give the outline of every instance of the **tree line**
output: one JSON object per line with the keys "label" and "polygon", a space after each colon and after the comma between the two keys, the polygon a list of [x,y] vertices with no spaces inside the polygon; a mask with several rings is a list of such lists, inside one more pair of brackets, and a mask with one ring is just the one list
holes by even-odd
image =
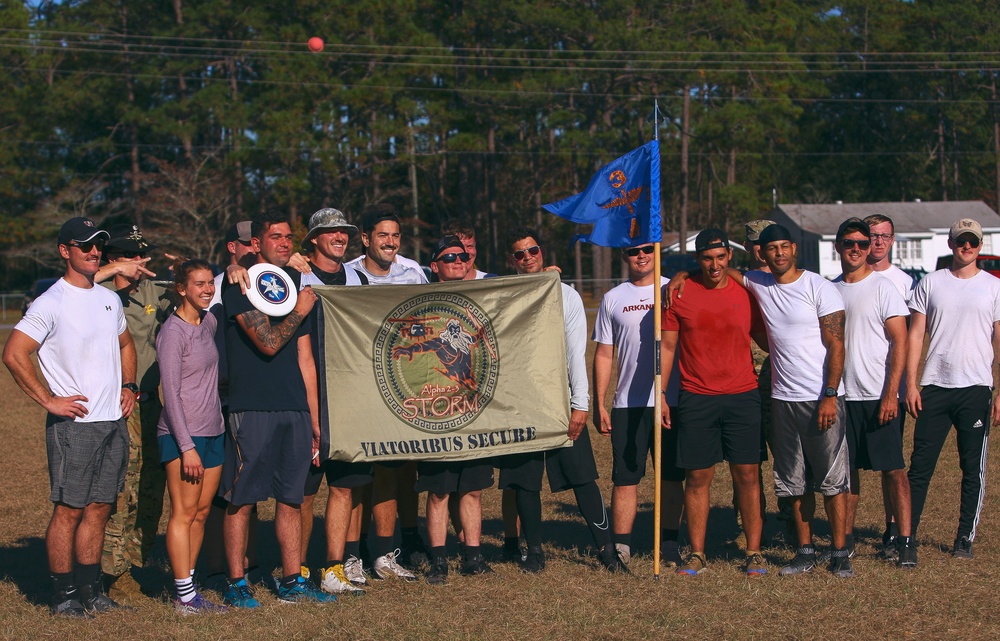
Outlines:
{"label": "tree line", "polygon": [[[107,224],[131,219],[162,247],[223,262],[222,230],[260,210],[286,210],[300,231],[316,208],[334,206],[355,217],[368,203],[391,202],[405,219],[403,253],[425,262],[443,223],[466,219],[478,230],[481,269],[503,271],[503,233],[521,223],[541,227],[550,258],[580,278],[609,278],[617,261],[609,249],[569,245],[577,226],[542,213],[541,205],[582,190],[598,167],[658,135],[661,142],[664,228],[681,232],[714,224],[737,232],[741,222],[765,215],[773,203],[983,199],[996,208],[1000,187],[1000,117],[997,96],[1000,5],[972,0],[946,2],[761,0],[504,0],[318,0],[235,2],[231,0],[31,0],[0,5],[0,230],[0,289],[14,289],[54,269],[54,230],[69,215],[86,214]],[[312,35],[325,39],[325,50],[312,53],[305,44]]]}

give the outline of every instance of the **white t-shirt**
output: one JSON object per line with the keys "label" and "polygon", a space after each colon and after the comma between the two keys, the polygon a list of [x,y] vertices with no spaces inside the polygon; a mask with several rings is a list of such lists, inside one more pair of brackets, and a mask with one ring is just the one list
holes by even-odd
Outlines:
{"label": "white t-shirt", "polygon": [[[390,265],[389,275],[374,275],[365,268],[364,261],[364,254],[344,264],[345,266],[353,268],[366,275],[371,285],[391,284],[423,284],[429,282],[419,265],[415,268],[407,266],[399,262],[395,262]],[[416,264],[413,260],[406,259],[411,263]]]}
{"label": "white t-shirt", "polygon": [[833,281],[843,299],[846,312],[845,335],[845,365],[843,378],[847,401],[879,400],[889,375],[890,367],[889,357],[890,341],[885,329],[886,320],[893,317],[910,315],[906,303],[892,282],[882,276],[880,272],[872,272],[858,283],[848,283],[839,277]]}
{"label": "white t-shirt", "polygon": [[[756,296],[768,333],[772,371],[772,398],[785,401],[815,401],[821,398],[826,385],[825,359],[826,349],[822,341],[819,318],[845,309],[838,288],[815,272],[804,271],[794,283],[778,284],[773,274],[760,271],[749,271],[744,276],[744,281],[749,291]],[[844,394],[843,380],[838,387],[838,394]]]}
{"label": "white t-shirt", "polygon": [[898,267],[891,264],[886,270],[875,272],[891,281],[905,301],[909,301],[915,286],[915,279]]}
{"label": "white t-shirt", "polygon": [[221,304],[221,292],[223,284],[223,281],[226,275],[225,270],[224,270],[214,277],[215,291],[212,299],[210,302],[208,309],[212,309],[217,304]]}
{"label": "white t-shirt", "polygon": [[577,291],[564,283],[561,282],[563,302],[564,325],[566,340],[566,352],[571,408],[575,410],[589,410],[589,388],[587,374],[586,356],[587,342],[587,324],[586,315],[582,299]]}
{"label": "white t-shirt", "polygon": [[77,422],[117,421],[122,415],[120,403],[122,378],[119,336],[128,328],[119,295],[104,287],[96,286],[86,289],[73,286],[61,278],[31,305],[23,318],[15,328],[39,343],[38,358],[42,373],[52,393],[60,398],[83,394],[88,400],[82,403],[89,413],[82,418],[76,418]]}
{"label": "white t-shirt", "polygon": [[[654,359],[654,339],[655,335],[653,302],[655,294],[655,285],[637,286],[627,281],[605,293],[599,308],[592,340],[605,345],[613,345],[616,349],[618,377],[613,404],[613,408],[632,408],[653,407],[655,399],[653,363]],[[667,283],[669,279],[661,278],[661,285]]]}
{"label": "white t-shirt", "polygon": [[948,268],[927,274],[917,285],[909,304],[911,311],[925,314],[929,345],[920,384],[952,388],[993,385],[992,363],[993,357],[992,340],[994,323],[1000,319],[1000,280],[983,270],[970,279],[957,278]]}
{"label": "white t-shirt", "polygon": [[474,269],[475,275],[475,279],[481,279],[485,277],[488,273],[477,269],[475,271]]}

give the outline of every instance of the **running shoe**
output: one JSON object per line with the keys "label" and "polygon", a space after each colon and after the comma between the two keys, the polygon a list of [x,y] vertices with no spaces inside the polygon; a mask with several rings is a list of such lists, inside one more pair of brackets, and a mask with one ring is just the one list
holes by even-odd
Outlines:
{"label": "running shoe", "polygon": [[[840,556],[832,556],[828,567],[828,571],[838,578],[853,578],[855,575],[850,558],[847,554]],[[839,552],[846,552],[846,550],[842,550]]]}
{"label": "running shoe", "polygon": [[628,567],[624,562],[615,545],[608,544],[600,551],[599,556],[602,565],[609,573],[622,573],[632,575]]}
{"label": "running shoe", "polygon": [[509,543],[505,541],[502,552],[504,562],[513,563],[520,563],[526,560],[526,556],[522,551],[519,541]]}
{"label": "running shoe", "polygon": [[545,569],[545,556],[542,547],[529,547],[527,555],[521,566],[521,570],[526,573],[535,574],[539,573]]}
{"label": "running shoe", "polygon": [[88,613],[95,614],[100,614],[120,609],[126,609],[125,607],[103,593],[102,584],[100,580],[93,585],[84,585],[78,589],[78,599]]}
{"label": "running shoe", "polygon": [[958,559],[973,559],[974,557],[972,541],[964,536],[956,538],[953,549],[951,553],[952,557]]}
{"label": "running shoe", "polygon": [[397,578],[406,581],[416,581],[417,577],[411,572],[400,565],[396,560],[401,550],[397,549],[396,550],[375,559],[373,566],[375,574],[379,579]]}
{"label": "running shoe", "polygon": [[419,536],[404,542],[401,553],[397,555],[397,558],[403,561],[408,567],[416,569],[428,564],[430,559],[430,554],[423,541]]}
{"label": "running shoe", "polygon": [[353,556],[349,556],[344,562],[344,575],[353,585],[361,587],[367,585],[367,578],[363,563],[360,558]]}
{"label": "running shoe", "polygon": [[226,606],[213,603],[203,598],[201,594],[196,592],[194,598],[190,601],[186,603],[175,597],[173,602],[175,611],[182,616],[186,616],[207,613],[224,613],[229,610]]}
{"label": "running shoe", "polygon": [[321,569],[320,572],[322,578],[320,586],[323,591],[332,594],[344,594],[352,596],[361,596],[365,594],[364,590],[353,585],[344,573],[344,564],[336,564],[330,567]]}
{"label": "running shoe", "polygon": [[912,540],[907,543],[900,543],[898,547],[898,554],[897,567],[904,569],[916,569],[918,562],[918,557],[915,543]]}
{"label": "running shoe", "polygon": [[763,556],[759,553],[755,552],[747,556],[742,568],[745,573],[749,576],[756,576],[765,575],[767,572],[766,562]]}
{"label": "running shoe", "polygon": [[808,548],[799,548],[790,563],[779,570],[779,575],[786,576],[803,574],[811,572],[816,566],[817,562],[816,555],[814,549],[810,547]]}
{"label": "running shoe", "polygon": [[50,605],[50,613],[54,616],[73,618],[92,619],[93,615],[85,609],[83,605],[78,598],[78,590],[75,589],[70,591],[60,591],[56,593]]}
{"label": "running shoe", "polygon": [[233,583],[229,583],[223,595],[223,603],[228,606],[246,609],[253,609],[261,606],[260,602],[253,597],[253,592],[244,577]]}
{"label": "running shoe", "polygon": [[679,575],[695,576],[707,571],[707,566],[704,555],[701,553],[692,552],[683,560],[683,564],[676,568],[675,573]]}
{"label": "running shoe", "polygon": [[483,554],[477,554],[472,557],[464,561],[459,573],[464,576],[494,574],[493,570],[484,559]]}
{"label": "running shoe", "polygon": [[629,565],[631,558],[631,550],[629,545],[621,543],[615,543],[614,546],[617,556],[624,565]]}
{"label": "running shoe", "polygon": [[442,557],[433,560],[429,570],[425,576],[426,583],[433,585],[444,585],[447,581],[448,571],[448,562],[446,558]]}
{"label": "running shoe", "polygon": [[303,602],[326,603],[330,603],[336,601],[336,596],[332,594],[328,594],[320,590],[301,574],[291,586],[278,585],[277,596],[279,603],[288,604],[295,604]]}

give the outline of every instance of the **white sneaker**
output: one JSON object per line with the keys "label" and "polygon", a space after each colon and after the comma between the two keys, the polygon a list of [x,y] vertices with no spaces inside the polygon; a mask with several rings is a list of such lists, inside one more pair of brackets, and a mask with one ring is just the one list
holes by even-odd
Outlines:
{"label": "white sneaker", "polygon": [[328,568],[321,569],[322,582],[320,587],[323,591],[333,594],[345,594],[353,596],[360,596],[365,594],[364,590],[353,585],[347,578],[344,573],[344,564],[337,564]]}
{"label": "white sneaker", "polygon": [[345,561],[343,565],[343,570],[345,578],[352,584],[356,586],[362,586],[367,585],[367,577],[361,559],[354,556],[350,556]]}
{"label": "white sneaker", "polygon": [[400,552],[399,548],[394,551],[375,559],[373,564],[375,574],[381,579],[385,579],[393,577],[407,581],[416,581],[417,577],[412,573],[401,566],[396,561],[396,557]]}

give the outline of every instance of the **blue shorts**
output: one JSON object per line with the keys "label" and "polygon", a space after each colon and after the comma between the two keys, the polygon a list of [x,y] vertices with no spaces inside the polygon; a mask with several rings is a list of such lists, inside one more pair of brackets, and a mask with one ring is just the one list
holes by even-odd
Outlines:
{"label": "blue shorts", "polygon": [[[194,448],[201,459],[203,467],[207,469],[221,466],[224,460],[225,446],[224,433],[210,437],[192,437]],[[173,434],[158,436],[158,442],[161,464],[165,464],[182,456]]]}

